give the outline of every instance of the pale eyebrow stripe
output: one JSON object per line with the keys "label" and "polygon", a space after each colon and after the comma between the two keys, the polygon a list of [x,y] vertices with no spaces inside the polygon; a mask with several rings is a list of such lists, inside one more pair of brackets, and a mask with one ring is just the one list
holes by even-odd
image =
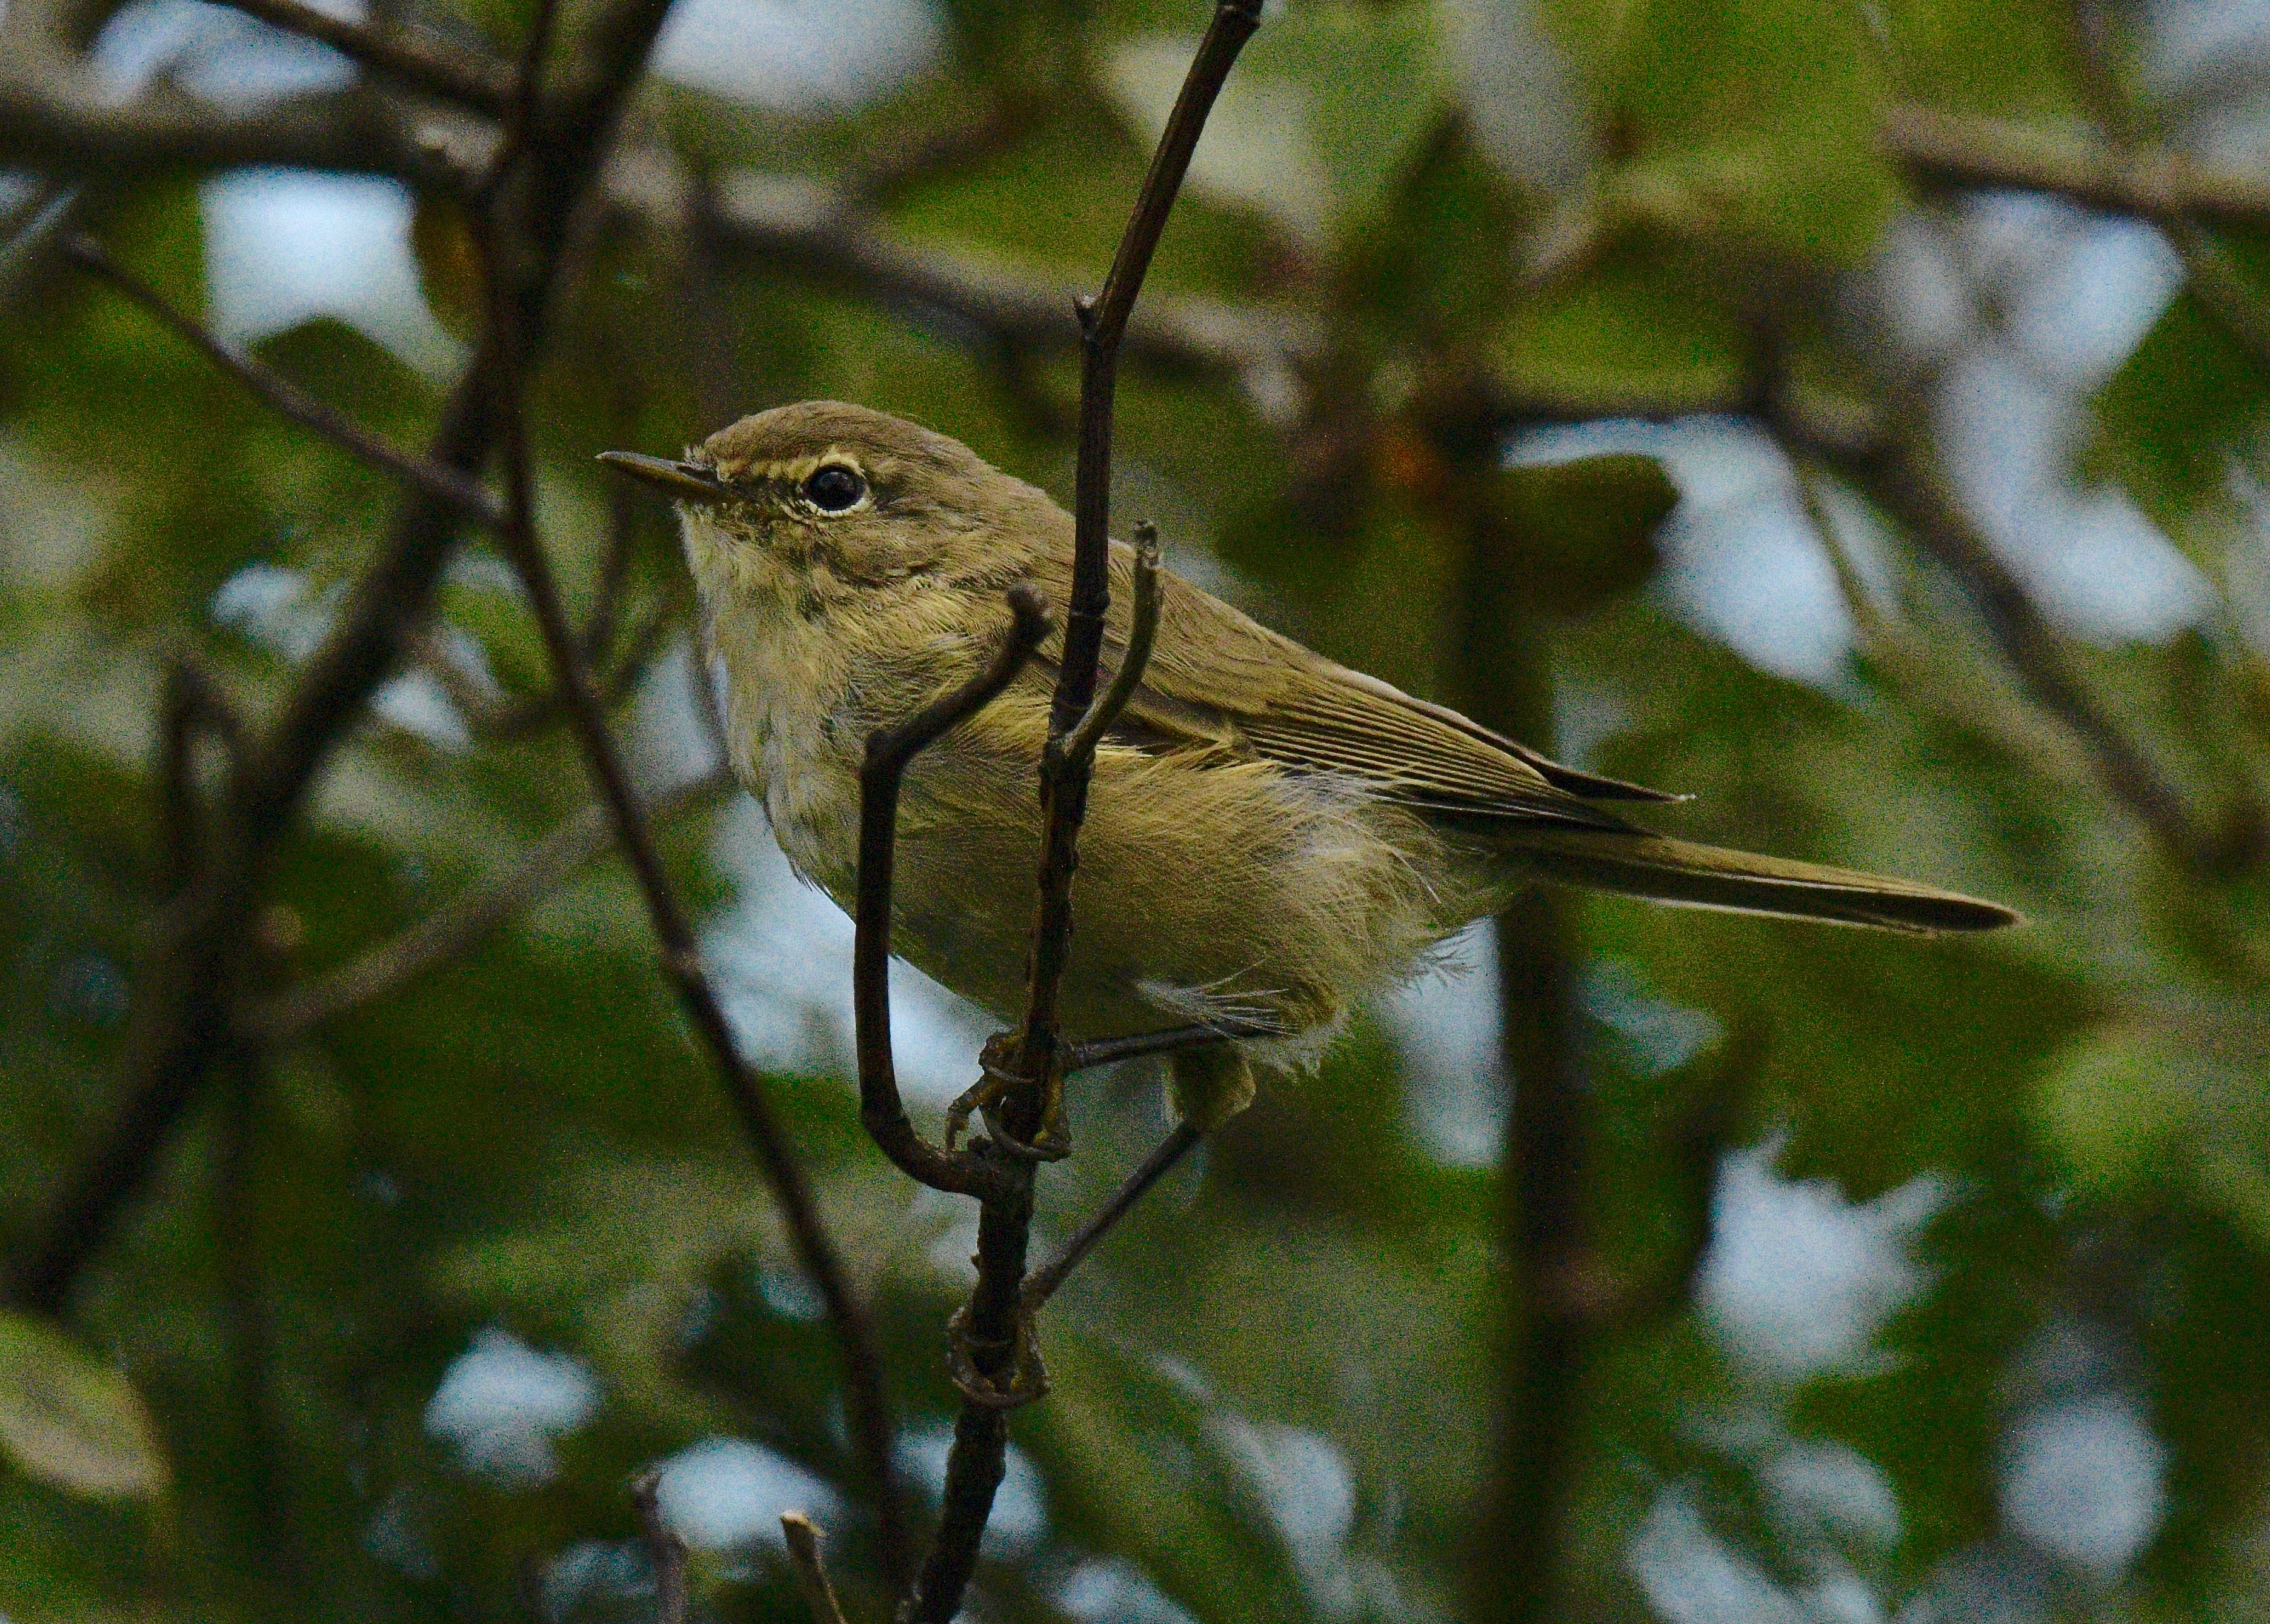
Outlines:
{"label": "pale eyebrow stripe", "polygon": [[863,461],[856,453],[832,444],[825,451],[786,460],[745,465],[739,476],[797,482],[824,466],[836,464],[846,466],[864,478],[869,473]]}

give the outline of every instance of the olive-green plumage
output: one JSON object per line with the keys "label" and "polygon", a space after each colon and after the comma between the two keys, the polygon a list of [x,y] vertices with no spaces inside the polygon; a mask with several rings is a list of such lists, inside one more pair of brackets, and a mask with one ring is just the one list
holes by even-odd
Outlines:
{"label": "olive-green plumage", "polygon": [[[1637,827],[1617,807],[1672,797],[1562,767],[1450,711],[1324,659],[1186,582],[1167,576],[1154,651],[1131,703],[1097,753],[1075,903],[1078,923],[1063,1013],[1074,1035],[1101,1038],[1195,1022],[1264,1024],[1276,1034],[1239,1047],[1264,1063],[1291,1064],[1316,1052],[1357,997],[1406,975],[1433,945],[1534,880],[1580,886],[1678,903],[1918,931],[1992,929],[2014,917],[1999,905],[1901,880],[1682,842]],[[854,897],[860,759],[866,736],[974,675],[1005,633],[1006,587],[1028,582],[1061,611],[1068,592],[1073,524],[1056,502],[940,434],[854,405],[812,401],[745,418],[678,463],[609,454],[679,499],[690,562],[726,673],[732,764],[764,805],[794,867],[849,908]],[[916,760],[901,800],[894,947],[947,986],[1006,1017],[1020,1000],[1040,830],[1034,784],[1058,649],[1055,637],[1004,696]],[[1251,1084],[1192,1063],[1177,1078],[1180,1106],[1212,1120],[1243,1106]],[[1107,672],[1124,649],[1132,554],[1115,543]]]}

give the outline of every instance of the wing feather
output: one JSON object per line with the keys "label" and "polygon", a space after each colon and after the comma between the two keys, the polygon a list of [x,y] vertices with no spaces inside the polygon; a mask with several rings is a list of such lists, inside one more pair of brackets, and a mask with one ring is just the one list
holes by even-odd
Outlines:
{"label": "wing feather", "polygon": [[[1122,738],[1146,749],[1196,748],[1275,761],[1302,773],[1355,777],[1385,800],[1462,819],[1621,831],[1632,827],[1591,801],[1677,798],[1563,767],[1451,711],[1326,660],[1171,575],[1165,577],[1161,625],[1151,661],[1122,721]],[[1124,656],[1131,597],[1132,552],[1114,543],[1112,604],[1106,632],[1106,672]],[[1042,653],[1051,673],[1058,646],[1053,638]],[[1060,602],[1069,581],[1050,581]]]}

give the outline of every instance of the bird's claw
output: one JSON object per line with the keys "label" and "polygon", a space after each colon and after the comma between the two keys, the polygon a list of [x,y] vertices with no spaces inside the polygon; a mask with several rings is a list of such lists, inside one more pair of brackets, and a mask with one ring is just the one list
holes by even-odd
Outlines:
{"label": "bird's claw", "polygon": [[1010,1060],[1016,1041],[1013,1034],[1001,1033],[988,1042],[980,1057],[982,1079],[948,1106],[944,1142],[948,1151],[954,1149],[972,1114],[981,1114],[997,1146],[1012,1158],[1030,1162],[1055,1161],[1069,1156],[1072,1148],[1064,1106],[1063,1073],[1060,1064],[1051,1064],[1041,1080],[1042,1104],[1040,1128],[1028,1141],[1004,1126],[999,1108],[1004,1102],[1032,1086],[1030,1079],[1011,1068]]}
{"label": "bird's claw", "polygon": [[1015,1314],[1012,1336],[1007,1341],[983,1344],[993,1350],[1005,1351],[1008,1356],[996,1373],[990,1376],[980,1368],[976,1357],[981,1340],[971,1334],[967,1304],[953,1314],[947,1324],[947,1362],[951,1380],[967,1401],[985,1408],[1005,1411],[1019,1407],[1045,1397],[1050,1385],[1031,1314],[1021,1309]]}

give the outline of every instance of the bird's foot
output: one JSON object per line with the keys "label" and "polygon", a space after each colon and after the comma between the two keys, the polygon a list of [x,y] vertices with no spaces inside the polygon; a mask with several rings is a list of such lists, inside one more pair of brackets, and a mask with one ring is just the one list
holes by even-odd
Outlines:
{"label": "bird's foot", "polygon": [[1041,1104],[1039,1128],[1028,1141],[1004,1125],[1000,1107],[1034,1086],[1033,1080],[1014,1066],[1017,1035],[1005,1033],[990,1039],[980,1056],[982,1079],[956,1099],[947,1109],[945,1140],[947,1150],[954,1148],[973,1114],[981,1114],[996,1143],[1010,1156],[1027,1161],[1053,1161],[1068,1156],[1072,1150],[1064,1101],[1064,1068],[1053,1060],[1039,1080]]}
{"label": "bird's foot", "polygon": [[[965,1399],[982,1407],[1006,1411],[1034,1402],[1046,1395],[1050,1383],[1035,1329],[1033,1312],[1021,1307],[1016,1311],[1011,1337],[1000,1342],[977,1339],[970,1331],[967,1305],[954,1312],[947,1324],[947,1360],[950,1377]],[[979,1362],[983,1354],[990,1354],[997,1369],[989,1376]]]}

